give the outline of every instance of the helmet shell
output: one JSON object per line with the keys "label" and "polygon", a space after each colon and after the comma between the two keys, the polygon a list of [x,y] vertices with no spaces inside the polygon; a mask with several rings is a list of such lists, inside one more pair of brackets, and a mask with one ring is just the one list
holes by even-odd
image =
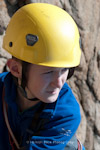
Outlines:
{"label": "helmet shell", "polygon": [[44,3],[33,3],[24,6],[17,11],[13,16],[7,28],[6,33],[4,37],[3,44],[3,48],[6,50],[15,57],[21,60],[34,64],[53,67],[74,67],[79,65],[80,61],[81,52],[79,42],[79,38],[80,38],[78,29],[76,23],[68,13],[62,9],[56,6],[50,4]]}

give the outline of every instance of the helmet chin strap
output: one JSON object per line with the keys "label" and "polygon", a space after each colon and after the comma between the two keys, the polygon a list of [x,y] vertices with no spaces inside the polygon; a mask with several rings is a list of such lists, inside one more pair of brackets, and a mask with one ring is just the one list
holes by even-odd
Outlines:
{"label": "helmet chin strap", "polygon": [[[23,96],[24,97],[28,100],[31,101],[37,101],[40,99],[34,98],[28,98],[27,90],[25,89],[27,81],[25,74],[26,71],[27,73],[27,65],[29,65],[29,63],[22,61],[22,77],[20,78],[18,78],[18,88],[21,93]],[[29,90],[28,87],[27,89]]]}
{"label": "helmet chin strap", "polygon": [[31,101],[38,101],[40,99],[34,98],[28,98],[26,90],[21,86],[19,84],[18,88],[22,95],[27,99]]}
{"label": "helmet chin strap", "polygon": [[22,95],[27,99],[31,101],[38,101],[40,99],[34,98],[28,98],[27,91],[26,92],[25,87],[23,83],[23,80],[19,79],[18,80],[18,88]]}

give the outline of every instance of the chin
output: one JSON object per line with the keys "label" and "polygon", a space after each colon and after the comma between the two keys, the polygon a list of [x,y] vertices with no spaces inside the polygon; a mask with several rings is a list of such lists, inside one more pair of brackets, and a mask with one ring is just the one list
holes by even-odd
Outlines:
{"label": "chin", "polygon": [[47,100],[46,103],[54,103],[57,99],[53,100]]}
{"label": "chin", "polygon": [[59,93],[55,94],[51,94],[47,95],[42,95],[38,97],[37,98],[41,101],[45,103],[53,103],[57,100]]}
{"label": "chin", "polygon": [[41,100],[45,103],[54,103],[57,99],[57,97],[49,97],[43,100]]}

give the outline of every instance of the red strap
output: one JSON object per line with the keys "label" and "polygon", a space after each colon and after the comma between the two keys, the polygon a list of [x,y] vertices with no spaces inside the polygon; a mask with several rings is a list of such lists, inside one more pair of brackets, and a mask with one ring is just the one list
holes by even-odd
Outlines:
{"label": "red strap", "polygon": [[[4,86],[3,88],[2,99],[3,109],[3,113],[6,125],[8,129],[9,137],[9,141],[12,147],[12,150],[14,150],[14,144],[15,144],[18,150],[20,150],[20,147],[13,133],[8,120],[7,109],[7,105],[4,99],[5,94],[4,90]],[[11,140],[12,137],[13,143]]]}
{"label": "red strap", "polygon": [[12,150],[16,150],[15,149],[14,143],[15,145],[14,141],[12,141],[11,137],[8,131],[9,137],[9,141],[12,148]]}
{"label": "red strap", "polygon": [[78,150],[82,150],[82,145],[78,139],[77,138],[78,146]]}

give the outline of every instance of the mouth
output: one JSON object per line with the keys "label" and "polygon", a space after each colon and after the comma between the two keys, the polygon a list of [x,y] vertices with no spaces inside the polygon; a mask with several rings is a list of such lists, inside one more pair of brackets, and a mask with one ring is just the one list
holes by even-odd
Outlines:
{"label": "mouth", "polygon": [[47,93],[54,95],[58,93],[58,90],[55,90],[51,91],[47,91]]}

